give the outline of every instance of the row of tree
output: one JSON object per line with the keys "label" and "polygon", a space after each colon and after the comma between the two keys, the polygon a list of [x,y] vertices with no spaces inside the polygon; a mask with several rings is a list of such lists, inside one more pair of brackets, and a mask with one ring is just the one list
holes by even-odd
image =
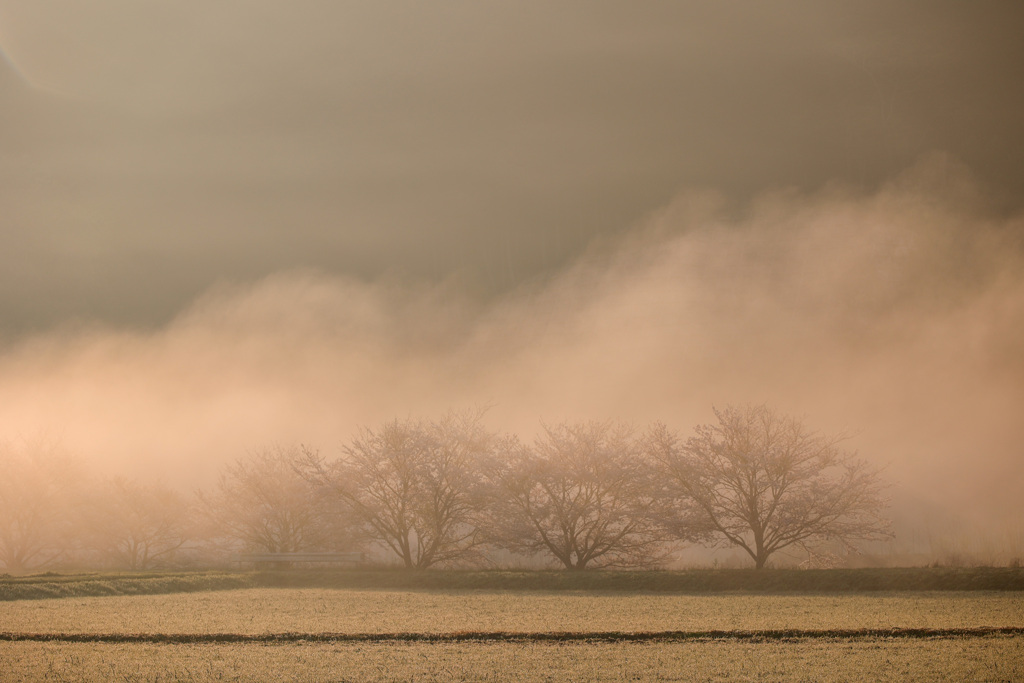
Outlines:
{"label": "row of tree", "polygon": [[0,569],[16,573],[62,565],[100,565],[143,570],[176,559],[177,552],[202,536],[193,502],[164,485],[142,483],[120,478],[97,483],[90,481],[76,460],[45,446],[0,451]]}
{"label": "row of tree", "polygon": [[115,480],[84,495],[72,495],[74,477],[65,465],[49,471],[38,462],[8,457],[0,490],[0,564],[15,573],[59,561],[73,553],[140,570],[198,550],[286,552],[380,548],[410,568],[493,563],[495,548],[520,556],[539,557],[567,569],[658,566],[682,543],[723,544],[741,548],[760,569],[778,551],[799,548],[813,554],[823,547],[854,550],[856,542],[889,537],[879,472],[841,447],[843,438],[810,431],[802,422],[760,405],[716,410],[717,423],[698,426],[688,439],[659,424],[641,432],[613,421],[549,424],[533,442],[485,429],[480,413],[450,413],[438,420],[396,420],[360,432],[331,459],[307,447],[261,451],[226,467],[215,486],[188,499],[167,488]]}

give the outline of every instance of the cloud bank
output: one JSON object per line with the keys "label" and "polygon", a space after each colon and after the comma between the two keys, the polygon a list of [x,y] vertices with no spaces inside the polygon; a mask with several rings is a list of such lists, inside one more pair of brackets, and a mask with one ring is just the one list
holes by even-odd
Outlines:
{"label": "cloud bank", "polygon": [[767,193],[739,210],[713,192],[686,192],[621,236],[594,244],[568,268],[495,301],[474,300],[456,280],[425,284],[394,279],[369,282],[321,272],[286,271],[252,283],[225,283],[207,292],[156,332],[73,324],[0,348],[0,435],[8,440],[43,432],[58,435],[68,448],[101,472],[160,477],[185,487],[207,484],[223,463],[265,446],[305,442],[330,453],[360,425],[404,415],[434,415],[451,406],[491,404],[490,424],[530,435],[542,419],[621,418],[643,425],[659,419],[684,432],[712,418],[711,407],[732,402],[768,402],[825,431],[848,431],[861,455],[886,466],[898,504],[983,524],[1021,515],[1018,486],[1024,477],[1024,216],[994,218],[985,212],[984,194],[954,161],[934,155],[871,193],[835,186],[811,195],[791,190]]}

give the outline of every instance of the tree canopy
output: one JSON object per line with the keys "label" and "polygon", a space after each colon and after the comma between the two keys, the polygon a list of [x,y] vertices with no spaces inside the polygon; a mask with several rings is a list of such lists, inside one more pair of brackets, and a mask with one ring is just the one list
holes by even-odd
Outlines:
{"label": "tree canopy", "polygon": [[489,533],[496,544],[514,551],[546,553],[565,568],[576,570],[591,567],[630,567],[655,565],[665,557],[662,528],[653,512],[662,500],[651,471],[640,455],[632,427],[608,422],[563,423],[547,427],[533,445],[525,445],[515,438],[506,439],[497,451],[488,475],[491,483]]}
{"label": "tree canopy", "polygon": [[672,481],[682,502],[680,512],[689,526],[701,528],[724,544],[740,547],[754,560],[756,568],[763,568],[774,553],[795,546],[811,552],[829,541],[855,551],[854,541],[877,540],[891,537],[888,521],[882,516],[885,504],[879,471],[841,447],[844,436],[829,436],[810,430],[798,418],[782,415],[765,405],[715,409],[718,423],[696,426],[695,435],[684,441],[661,425],[654,428],[649,436],[649,445],[665,476]]}

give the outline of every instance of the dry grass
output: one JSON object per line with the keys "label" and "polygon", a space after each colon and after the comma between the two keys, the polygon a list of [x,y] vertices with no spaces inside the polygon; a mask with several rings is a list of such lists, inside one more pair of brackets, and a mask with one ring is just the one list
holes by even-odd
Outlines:
{"label": "dry grass", "polygon": [[584,681],[943,681],[960,680],[983,681],[1024,680],[1024,639],[996,637],[913,641],[869,640],[841,640],[752,643],[740,642],[523,644],[519,643],[210,645],[0,643],[0,681],[178,681],[201,680],[245,681],[268,680],[299,681]]}
{"label": "dry grass", "polygon": [[[967,629],[985,627],[1024,627],[1024,594],[1017,592],[922,592],[814,595],[694,595],[568,591],[430,590],[347,590],[312,588],[251,588],[231,591],[7,601],[0,604],[0,632],[59,634],[185,634],[178,642],[0,642],[0,681],[179,681],[183,680],[482,681],[630,680],[833,681],[999,681],[1024,680],[1024,635],[1001,635],[884,637],[877,634],[838,638],[829,633],[807,634],[807,630],[866,629]],[[696,631],[756,631],[798,629],[806,633],[770,640],[757,633],[716,639],[637,642],[551,641],[315,642],[294,639],[289,642],[186,642],[213,634],[283,634],[376,633],[451,634],[465,631],[547,633],[558,631],[593,632]]]}
{"label": "dry grass", "polygon": [[0,601],[39,598],[156,594],[259,587],[322,588],[380,590],[519,590],[645,592],[704,594],[735,592],[764,593],[858,593],[912,591],[1024,591],[1024,569],[1008,567],[979,567],[965,568],[933,567],[929,568],[900,568],[805,570],[701,569],[673,571],[568,571],[450,570],[411,571],[394,569],[295,569],[284,571],[235,572],[215,571],[129,573],[45,574],[14,577],[0,574]]}
{"label": "dry grass", "polygon": [[483,591],[376,591],[266,588],[166,595],[71,598],[5,602],[0,610],[0,632],[161,633],[344,633],[494,631],[628,631],[910,628],[966,628],[992,626],[1024,626],[1024,594],[988,592],[799,596],[732,595],[690,596],[685,595]]}

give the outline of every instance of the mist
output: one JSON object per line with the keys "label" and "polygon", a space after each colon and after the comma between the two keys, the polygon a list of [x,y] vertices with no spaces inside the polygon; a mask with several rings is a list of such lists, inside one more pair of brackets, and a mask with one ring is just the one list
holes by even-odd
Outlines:
{"label": "mist", "polygon": [[360,426],[402,416],[435,416],[450,407],[489,405],[488,426],[531,436],[544,420],[612,418],[644,425],[659,419],[686,435],[697,423],[713,421],[712,406],[766,402],[825,432],[846,432],[859,455],[886,468],[895,517],[915,534],[984,532],[986,538],[1015,538],[1020,532],[1024,390],[1024,216],[989,212],[984,189],[957,161],[936,153],[871,191],[833,183],[821,191],[775,190],[742,205],[713,190],[683,190],[674,200],[614,238],[597,240],[560,272],[530,281],[499,299],[477,297],[455,276],[433,282],[395,276],[369,280],[310,270],[288,270],[253,281],[222,282],[199,297],[158,330],[77,322],[7,343],[0,353],[0,433],[9,443],[46,433],[97,473],[163,480],[185,490],[209,484],[224,464],[273,444],[306,444],[330,454]]}

